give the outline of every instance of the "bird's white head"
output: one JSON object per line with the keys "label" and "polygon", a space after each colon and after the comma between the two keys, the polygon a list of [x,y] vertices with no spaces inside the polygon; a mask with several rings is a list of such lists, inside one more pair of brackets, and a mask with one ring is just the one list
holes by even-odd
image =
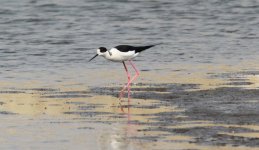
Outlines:
{"label": "bird's white head", "polygon": [[108,52],[111,56],[111,53],[104,47],[99,47],[97,50],[97,54],[88,61],[90,61],[94,59],[94,58],[98,56],[102,56],[105,57],[106,56],[106,52]]}
{"label": "bird's white head", "polygon": [[101,56],[104,56],[107,50],[105,47],[101,47],[97,49],[97,54]]}

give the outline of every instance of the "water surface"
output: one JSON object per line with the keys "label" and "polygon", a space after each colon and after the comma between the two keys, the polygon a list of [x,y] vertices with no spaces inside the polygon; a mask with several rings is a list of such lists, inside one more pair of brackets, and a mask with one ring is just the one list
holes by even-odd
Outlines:
{"label": "water surface", "polygon": [[[188,113],[193,102],[187,103],[192,97],[179,98],[185,105],[174,101],[184,92],[188,91],[187,95],[203,95],[204,91],[196,94],[195,91],[214,89],[220,87],[230,87],[229,91],[242,92],[233,90],[232,87],[241,87],[247,89],[258,89],[258,50],[259,2],[238,0],[232,1],[214,0],[208,1],[190,0],[186,1],[178,0],[154,0],[150,1],[138,0],[116,0],[106,1],[74,0],[47,0],[43,1],[33,0],[2,0],[0,10],[0,109],[1,129],[0,144],[1,149],[108,149],[116,150],[125,149],[223,149],[256,149],[258,145],[258,122],[249,120],[243,120],[235,122],[222,122],[216,118],[196,118]],[[135,62],[141,72],[141,76],[136,82],[141,84],[136,86],[129,109],[125,108],[125,112],[121,111],[117,97],[118,88],[127,80],[122,64],[109,62],[100,57],[91,62],[87,61],[95,54],[98,47],[103,46],[110,48],[119,44],[142,45],[155,44],[164,43],[144,52],[136,58]],[[242,97],[242,105],[235,101],[233,105],[229,102],[230,108],[237,106],[251,108],[246,110],[256,110],[258,99],[249,95]],[[207,141],[203,139],[204,135],[194,134],[200,129],[210,133]],[[227,99],[235,95],[227,90]],[[227,109],[223,109],[219,112],[229,113]],[[129,105],[125,98],[122,105]],[[257,93],[249,90],[243,93]],[[218,103],[210,101],[205,104]],[[213,98],[221,96],[214,94]],[[190,134],[182,133],[188,130]]]}

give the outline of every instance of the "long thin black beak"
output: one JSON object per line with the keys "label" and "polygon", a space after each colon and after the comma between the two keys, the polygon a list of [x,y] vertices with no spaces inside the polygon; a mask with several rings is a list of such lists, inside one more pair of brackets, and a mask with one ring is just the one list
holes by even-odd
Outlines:
{"label": "long thin black beak", "polygon": [[95,55],[95,56],[91,58],[88,62],[89,62],[94,59],[94,58],[98,56],[98,54]]}

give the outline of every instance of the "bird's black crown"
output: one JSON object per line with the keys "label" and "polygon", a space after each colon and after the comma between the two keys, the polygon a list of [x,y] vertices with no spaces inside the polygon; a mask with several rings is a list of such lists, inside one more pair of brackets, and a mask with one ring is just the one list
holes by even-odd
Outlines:
{"label": "bird's black crown", "polygon": [[107,51],[108,50],[104,47],[101,47],[99,48],[101,53],[103,53]]}

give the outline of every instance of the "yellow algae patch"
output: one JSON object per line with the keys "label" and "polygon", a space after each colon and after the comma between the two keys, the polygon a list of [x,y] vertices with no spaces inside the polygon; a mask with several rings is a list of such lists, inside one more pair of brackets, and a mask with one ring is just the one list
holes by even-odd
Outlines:
{"label": "yellow algae patch", "polygon": [[[99,95],[97,96],[87,97],[87,93],[87,89],[83,90],[76,86],[73,87],[64,87],[56,91],[43,91],[34,91],[33,88],[30,90],[25,90],[25,93],[1,93],[1,98],[4,103],[0,107],[2,111],[5,111],[19,114],[32,115],[39,115],[43,114],[54,115],[62,115],[66,112],[79,112],[74,114],[77,115],[81,112],[98,112],[109,115],[110,114],[124,114],[130,116],[132,119],[146,122],[151,120],[150,114],[154,114],[164,112],[179,112],[184,110],[179,108],[175,106],[165,107],[167,106],[161,106],[157,100],[153,100],[149,99],[145,100],[141,99],[132,99],[128,104],[127,98],[120,102],[117,98],[110,96],[103,96]],[[73,97],[69,97],[69,92],[73,92],[74,90],[76,94],[82,95],[86,97]],[[79,109],[79,106],[90,106],[85,109]],[[62,96],[68,94],[68,98]],[[122,106],[125,111],[123,112],[121,111]],[[107,117],[106,117],[106,119],[112,119]],[[105,119],[105,117],[102,118]]]}
{"label": "yellow algae patch", "polygon": [[66,111],[70,110],[69,106],[64,103],[64,101],[50,100],[44,101],[44,99],[41,99],[38,94],[20,93],[8,93],[6,94],[1,94],[1,99],[3,99],[4,104],[2,105],[0,105],[1,110],[4,111],[20,114],[29,115],[39,115],[44,114],[55,115],[59,115]]}
{"label": "yellow algae patch", "polygon": [[254,83],[250,85],[249,84],[248,88],[255,89],[255,88],[259,88],[259,75],[246,75],[245,77],[247,78],[248,82]]}

